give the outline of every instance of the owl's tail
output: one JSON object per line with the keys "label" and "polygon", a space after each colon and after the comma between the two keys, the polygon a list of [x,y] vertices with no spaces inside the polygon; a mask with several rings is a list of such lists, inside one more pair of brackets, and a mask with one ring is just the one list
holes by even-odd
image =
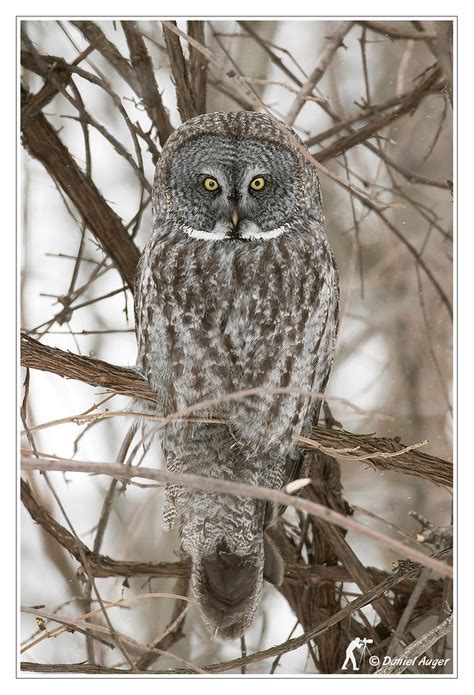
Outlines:
{"label": "owl's tail", "polygon": [[[282,562],[277,550],[266,537],[265,530],[273,515],[267,513],[267,506],[263,501],[201,490],[193,490],[174,485],[168,486],[164,516],[165,521],[169,527],[175,518],[180,520],[180,537],[182,550],[192,558],[192,587],[204,619],[211,632],[225,638],[240,637],[250,625],[260,602],[264,578],[277,585],[282,576]],[[233,480],[261,485],[261,456],[243,455],[230,437],[227,425],[213,428],[211,438],[208,426],[189,424],[183,435],[182,428],[167,433],[169,450],[173,452],[180,451],[179,456],[168,456],[167,467],[173,471],[202,474],[203,469],[208,476],[223,480]]]}
{"label": "owl's tail", "polygon": [[276,585],[281,584],[283,577],[283,563],[277,549],[269,538],[265,535],[261,552],[255,554],[239,555],[229,551],[224,540],[213,553],[202,557],[193,566],[192,582],[194,593],[198,596],[202,615],[209,628],[216,636],[229,639],[240,637],[250,625],[261,600],[264,579]]}
{"label": "owl's tail", "polygon": [[243,556],[230,552],[223,541],[211,555],[203,556],[193,567],[192,583],[194,592],[198,597],[203,618],[212,632],[220,637],[229,639],[241,636],[251,623],[260,601],[263,584],[263,555],[249,555]]}

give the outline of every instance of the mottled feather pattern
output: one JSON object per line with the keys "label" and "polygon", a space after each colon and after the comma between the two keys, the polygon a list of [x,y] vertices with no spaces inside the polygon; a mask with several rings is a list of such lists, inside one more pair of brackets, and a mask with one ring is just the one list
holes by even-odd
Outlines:
{"label": "mottled feather pattern", "polygon": [[[242,112],[202,115],[184,124],[167,142],[157,168],[153,197],[153,233],[143,252],[137,276],[136,311],[139,368],[161,400],[153,412],[165,416],[205,399],[222,398],[234,392],[255,387],[322,391],[325,387],[334,356],[339,298],[337,268],[323,228],[321,195],[316,171],[301,153],[295,140],[263,114]],[[238,636],[248,627],[258,606],[262,589],[264,557],[264,529],[269,517],[263,502],[168,486],[164,516],[167,527],[179,519],[182,549],[193,559],[192,583],[208,626],[225,638]],[[159,432],[168,468],[279,489],[298,472],[302,457],[294,443],[294,435],[307,434],[319,411],[320,401],[301,396],[269,394],[223,402],[213,411],[229,421],[227,426],[175,421]],[[246,193],[249,179],[263,171],[269,184],[263,196]],[[205,172],[220,181],[219,196],[205,196],[198,179]],[[230,206],[237,206],[241,221],[235,231],[229,226]],[[243,239],[238,232],[250,228],[269,238]],[[211,237],[216,229],[232,230],[222,240]],[[188,229],[198,229],[204,238],[193,238]]]}

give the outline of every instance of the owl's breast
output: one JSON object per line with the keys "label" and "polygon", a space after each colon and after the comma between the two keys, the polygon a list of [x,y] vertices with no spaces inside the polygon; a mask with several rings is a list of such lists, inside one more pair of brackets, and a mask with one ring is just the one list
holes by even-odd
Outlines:
{"label": "owl's breast", "polygon": [[[166,396],[167,410],[171,412],[208,398],[218,398],[239,390],[257,387],[291,387],[311,389],[314,378],[316,349],[330,306],[331,276],[324,264],[314,262],[315,249],[297,239],[287,243],[278,239],[275,243],[221,244],[210,245],[201,241],[154,247],[141,266],[141,288],[137,302],[137,322],[139,326],[139,364],[155,390]],[[260,405],[233,405],[228,407],[241,417],[264,417],[269,405],[260,398]],[[289,419],[285,407],[282,419]],[[288,412],[296,406],[288,404]]]}

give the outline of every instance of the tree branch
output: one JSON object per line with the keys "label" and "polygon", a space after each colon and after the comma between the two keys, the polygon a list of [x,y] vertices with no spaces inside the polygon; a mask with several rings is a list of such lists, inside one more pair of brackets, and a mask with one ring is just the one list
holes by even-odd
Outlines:
{"label": "tree branch", "polygon": [[168,115],[161,98],[155,78],[154,67],[143,38],[134,21],[121,21],[129,49],[131,62],[134,69],[137,82],[136,86],[139,90],[138,94],[141,98],[151,121],[156,127],[162,147],[173,131]]}
{"label": "tree branch", "polygon": [[376,33],[378,33],[393,39],[421,40],[432,39],[436,38],[436,31],[415,31],[408,29],[400,29],[396,27],[394,22],[365,21],[358,21],[357,23],[370,29]]}
{"label": "tree branch", "polygon": [[[128,286],[133,291],[136,268],[139,257],[139,252],[124,226],[120,218],[107,203],[90,178],[80,169],[68,149],[62,142],[54,129],[41,112],[36,113],[34,109],[28,113],[30,117],[22,123],[22,136],[23,144],[31,155],[43,164],[48,172],[72,201],[90,229],[109,255]],[[32,96],[26,89],[22,88],[22,108],[27,107]]]}
{"label": "tree branch", "polygon": [[[207,72],[207,62],[203,54],[196,50],[195,46],[190,46],[189,51],[189,65],[192,89],[197,113],[204,113],[206,109],[206,94]],[[200,44],[205,45],[205,22],[189,20],[187,25],[189,35],[199,42]]]}
{"label": "tree branch", "polygon": [[163,31],[167,50],[169,57],[171,70],[176,90],[176,94],[177,106],[183,122],[197,115],[198,112],[196,108],[194,97],[188,74],[188,67],[185,60],[179,36],[166,26],[169,24],[176,26],[176,22],[163,22]]}
{"label": "tree branch", "polygon": [[[94,675],[111,674],[115,675],[128,674],[132,674],[131,670],[127,669],[111,668],[95,664],[81,662],[77,663],[44,664],[34,662],[22,661],[20,665],[20,670],[24,672],[51,673],[73,673]],[[169,673],[162,671],[147,671],[146,673],[150,675],[157,673]]]}
{"label": "tree branch", "polygon": [[353,21],[346,21],[341,23],[331,36],[328,38],[317,64],[313,71],[306,81],[302,86],[300,91],[294,100],[289,110],[285,120],[288,126],[292,126],[302,108],[306,102],[306,97],[312,93],[314,89],[325,73],[333,57],[337,50],[343,43],[344,38],[351,29],[354,23]]}
{"label": "tree branch", "polygon": [[83,35],[86,40],[93,44],[106,60],[110,63],[137,95],[140,91],[140,82],[131,64],[120,52],[114,44],[106,36],[97,24],[89,20],[85,21],[72,21],[71,24],[75,26]]}
{"label": "tree branch", "polygon": [[84,556],[87,561],[88,569],[94,577],[105,577],[118,576],[127,577],[138,576],[183,577],[190,576],[190,563],[186,561],[176,562],[151,563],[143,562],[130,562],[111,559],[107,556],[94,552],[67,529],[56,521],[46,508],[42,507],[35,498],[27,481],[21,480],[21,500],[34,522],[36,522],[66,550],[75,558],[82,568]]}
{"label": "tree branch", "polygon": [[434,644],[445,635],[452,631],[453,627],[453,615],[451,614],[441,623],[436,626],[408,645],[405,649],[398,653],[393,663],[383,666],[375,672],[378,674],[396,674],[403,673],[410,665],[410,661],[415,661],[429,649]]}
{"label": "tree branch", "polygon": [[78,380],[93,386],[109,389],[120,394],[152,401],[157,401],[157,397],[151,390],[147,382],[135,370],[111,364],[100,360],[79,355],[44,345],[22,332],[21,339],[21,362],[22,366],[49,372],[65,378]]}
{"label": "tree branch", "polygon": [[314,157],[321,162],[325,162],[342,154],[356,145],[364,142],[368,139],[372,137],[384,128],[397,120],[405,114],[413,112],[425,96],[434,90],[439,91],[440,87],[435,86],[441,75],[440,69],[435,69],[416,87],[412,90],[400,96],[399,101],[391,110],[373,115],[367,124],[355,130],[348,128],[350,131],[349,135],[340,138],[325,148],[314,154]]}
{"label": "tree branch", "polygon": [[[325,452],[336,457],[347,458],[359,459],[370,463],[379,470],[393,470],[423,478],[442,485],[452,486],[452,464],[446,460],[413,449],[394,456],[395,453],[407,448],[400,442],[394,439],[352,433],[318,427],[313,430],[313,439],[302,438],[300,444],[303,448],[312,449],[324,447]],[[21,366],[49,372],[65,378],[74,379],[87,383],[93,386],[109,389],[117,393],[149,401],[157,402],[158,398],[144,378],[135,370],[118,366],[98,359],[82,356],[44,345],[26,334],[21,335]]]}

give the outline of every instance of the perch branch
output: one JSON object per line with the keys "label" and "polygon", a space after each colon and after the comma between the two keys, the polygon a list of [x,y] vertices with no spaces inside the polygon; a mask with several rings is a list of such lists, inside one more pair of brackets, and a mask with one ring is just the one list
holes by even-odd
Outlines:
{"label": "perch branch", "polygon": [[109,389],[121,394],[151,401],[157,401],[146,381],[133,369],[121,367],[97,359],[76,355],[69,352],[47,346],[40,343],[26,334],[21,335],[21,362],[23,366],[50,372],[69,379],[75,379],[89,384],[93,386]]}
{"label": "perch branch", "polygon": [[[304,448],[312,449],[324,447],[337,457],[337,449],[345,450],[344,454],[347,458],[347,450],[352,450],[356,459],[364,455],[369,463],[379,470],[393,470],[430,480],[435,483],[448,486],[452,485],[452,464],[446,460],[406,447],[395,439],[375,437],[317,427],[313,432],[314,439],[301,438],[300,443]],[[81,356],[42,344],[26,334],[21,335],[21,365],[27,367],[49,372],[66,378],[75,379],[97,387],[109,389],[117,393],[149,401],[157,401],[157,397],[140,374],[133,369],[121,367],[97,359]]]}

